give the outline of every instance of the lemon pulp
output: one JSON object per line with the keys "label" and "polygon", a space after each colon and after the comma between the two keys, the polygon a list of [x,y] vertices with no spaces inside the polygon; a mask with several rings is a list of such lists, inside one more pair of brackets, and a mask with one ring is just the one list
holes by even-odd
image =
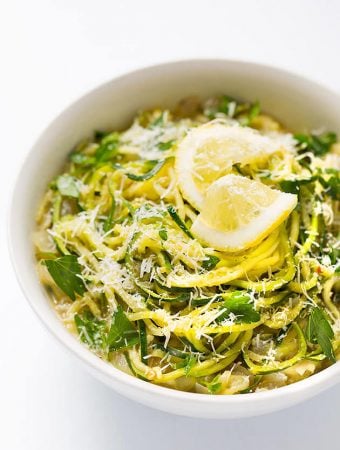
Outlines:
{"label": "lemon pulp", "polygon": [[195,236],[206,244],[222,251],[240,251],[255,245],[283,222],[295,207],[297,203],[297,196],[272,189],[260,182],[238,175],[228,174],[215,181],[207,190],[202,206],[201,212],[193,223],[191,230]]}

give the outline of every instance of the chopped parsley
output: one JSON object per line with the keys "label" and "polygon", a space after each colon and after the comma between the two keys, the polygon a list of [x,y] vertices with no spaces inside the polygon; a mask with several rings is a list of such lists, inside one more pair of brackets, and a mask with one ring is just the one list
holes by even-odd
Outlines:
{"label": "chopped parsley", "polygon": [[76,294],[81,295],[86,291],[86,288],[83,281],[81,277],[80,278],[82,268],[78,261],[77,256],[73,255],[64,255],[64,256],[54,259],[43,260],[50,274],[55,282],[59,288],[73,300],[76,298]]}
{"label": "chopped parsley", "polygon": [[334,337],[334,333],[332,328],[325,313],[322,309],[318,307],[314,307],[311,312],[309,318],[306,331],[306,336],[309,341],[313,343],[318,343],[324,353],[332,362],[336,362],[334,351],[332,345],[332,340]]}

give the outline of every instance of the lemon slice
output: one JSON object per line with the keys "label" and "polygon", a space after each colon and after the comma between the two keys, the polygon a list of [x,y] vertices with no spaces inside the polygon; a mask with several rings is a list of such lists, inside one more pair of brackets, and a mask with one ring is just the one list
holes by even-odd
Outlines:
{"label": "lemon slice", "polygon": [[202,205],[202,210],[191,227],[191,231],[199,240],[216,249],[230,252],[239,251],[254,246],[284,221],[297,204],[297,196],[272,189],[260,182],[238,175],[230,174],[222,177],[214,182],[208,189]]}
{"label": "lemon slice", "polygon": [[237,163],[241,166],[252,163],[262,163],[272,154],[282,148],[282,144],[273,138],[262,135],[257,130],[214,120],[192,130],[180,143],[177,150],[175,165],[179,184],[183,197],[193,205],[196,209],[201,210],[206,190],[214,181],[230,172],[233,165]]}

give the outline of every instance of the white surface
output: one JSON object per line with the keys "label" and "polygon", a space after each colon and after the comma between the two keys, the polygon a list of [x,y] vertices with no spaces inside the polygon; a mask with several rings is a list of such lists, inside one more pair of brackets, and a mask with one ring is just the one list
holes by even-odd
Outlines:
{"label": "white surface", "polygon": [[336,1],[286,1],[280,5],[272,1],[174,1],[166,3],[157,1],[43,1],[34,0],[29,2],[12,1],[2,5],[0,29],[1,79],[2,166],[1,187],[1,281],[4,287],[0,304],[1,323],[0,332],[1,351],[0,362],[0,448],[5,450],[20,449],[79,449],[106,448],[118,449],[199,449],[227,447],[237,449],[249,446],[262,449],[337,448],[340,390],[339,386],[297,407],[267,416],[239,421],[203,421],[166,415],[137,405],[114,394],[75,365],[46,333],[31,312],[17,286],[9,263],[5,243],[5,208],[10,185],[19,163],[34,139],[55,114],[85,90],[119,73],[138,66],[161,61],[186,57],[230,57],[274,64],[302,73],[340,91],[340,83],[338,59],[340,36],[340,3]]}

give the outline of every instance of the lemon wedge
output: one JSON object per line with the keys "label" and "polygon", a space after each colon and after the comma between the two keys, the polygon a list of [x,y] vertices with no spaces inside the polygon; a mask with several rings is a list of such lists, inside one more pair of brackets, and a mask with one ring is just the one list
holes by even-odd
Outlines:
{"label": "lemon wedge", "polygon": [[233,252],[242,250],[254,246],[281,224],[288,216],[297,204],[297,196],[272,189],[260,182],[238,175],[228,174],[215,181],[208,189],[200,213],[192,225],[191,230],[195,237],[204,243],[218,250]]}
{"label": "lemon wedge", "polygon": [[197,209],[201,210],[206,190],[214,181],[230,172],[234,164],[246,165],[252,163],[261,164],[272,154],[282,149],[282,144],[273,138],[262,135],[256,130],[238,125],[214,120],[198,127],[189,132],[185,138],[180,142],[177,150],[175,167],[179,184],[183,197]]}

